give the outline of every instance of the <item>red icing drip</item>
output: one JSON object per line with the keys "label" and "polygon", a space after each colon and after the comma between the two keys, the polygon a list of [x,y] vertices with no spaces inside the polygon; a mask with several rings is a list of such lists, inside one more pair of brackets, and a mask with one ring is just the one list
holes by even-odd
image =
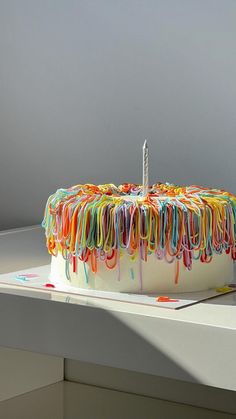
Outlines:
{"label": "red icing drip", "polygon": [[50,288],[56,288],[54,287],[56,286],[51,283],[47,283],[46,282],[45,287]]}
{"label": "red icing drip", "polygon": [[74,256],[72,257],[73,269],[73,273],[76,273],[77,269],[76,262],[76,256]]}

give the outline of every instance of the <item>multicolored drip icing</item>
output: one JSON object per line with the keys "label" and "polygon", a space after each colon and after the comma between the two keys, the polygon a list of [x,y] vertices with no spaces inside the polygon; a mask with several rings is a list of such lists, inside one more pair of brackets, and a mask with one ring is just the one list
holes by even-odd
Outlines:
{"label": "multicolored drip icing", "polygon": [[122,252],[126,252],[133,258],[139,257],[142,261],[147,261],[148,255],[155,254],[158,259],[164,259],[169,263],[181,260],[186,268],[191,269],[193,259],[209,264],[214,253],[220,254],[224,252],[231,255],[232,259],[236,259],[236,196],[222,190],[204,188],[196,185],[186,187],[169,184],[157,183],[150,187],[148,196],[144,198],[142,194],[142,186],[133,184],[123,184],[117,187],[113,184],[109,184],[96,186],[91,184],[79,185],[66,189],[60,189],[54,194],[49,197],[45,210],[45,215],[42,225],[45,229],[47,240],[48,252],[55,256],[60,251],[65,260],[72,260],[76,264],[76,256],[82,261],[90,263],[93,272],[97,272],[97,259],[103,261],[108,268],[112,269],[117,266],[119,258]]}

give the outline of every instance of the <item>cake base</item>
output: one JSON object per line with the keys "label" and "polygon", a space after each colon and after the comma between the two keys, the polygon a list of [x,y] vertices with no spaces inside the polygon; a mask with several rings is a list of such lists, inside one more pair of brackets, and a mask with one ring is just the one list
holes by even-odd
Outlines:
{"label": "cake base", "polygon": [[120,259],[120,263],[113,269],[108,269],[104,262],[98,261],[97,272],[93,273],[89,263],[84,263],[77,258],[76,263],[76,272],[73,272],[73,268],[72,263],[68,263],[68,279],[66,273],[66,262],[59,252],[56,257],[52,255],[50,281],[55,284],[63,284],[70,285],[74,287],[107,291],[139,293],[172,293],[201,291],[224,286],[233,282],[234,276],[234,266],[231,258],[228,254],[214,255],[211,263],[203,263],[197,260],[193,262],[193,266],[189,272],[183,265],[181,260],[179,264],[179,274],[178,283],[175,283],[176,267],[176,262],[168,263],[164,260],[159,260],[153,255],[149,255],[147,262],[136,260],[132,260],[129,255],[123,254]]}

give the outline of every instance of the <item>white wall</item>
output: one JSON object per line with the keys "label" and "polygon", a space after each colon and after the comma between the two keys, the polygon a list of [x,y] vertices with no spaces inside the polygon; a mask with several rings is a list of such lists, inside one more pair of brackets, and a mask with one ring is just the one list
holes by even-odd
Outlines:
{"label": "white wall", "polygon": [[174,181],[178,183],[194,183],[226,188],[236,193],[235,178],[236,125],[235,110],[236,84],[236,2],[232,0],[98,0],[32,0],[0,0],[0,172],[1,184],[0,229],[33,224],[41,221],[46,198],[59,187],[78,183],[141,182],[141,146],[145,137],[149,138],[150,151],[151,181]]}

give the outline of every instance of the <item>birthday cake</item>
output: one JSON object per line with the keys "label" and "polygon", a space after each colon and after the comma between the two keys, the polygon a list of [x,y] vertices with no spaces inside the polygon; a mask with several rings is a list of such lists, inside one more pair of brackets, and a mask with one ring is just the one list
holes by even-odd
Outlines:
{"label": "birthday cake", "polygon": [[52,255],[50,280],[54,284],[64,284],[80,288],[87,288],[106,291],[127,292],[169,293],[199,291],[223,286],[233,281],[233,261],[236,257],[236,197],[230,193],[220,190],[196,186],[183,187],[170,184],[157,183],[149,187],[147,195],[143,197],[141,185],[123,184],[118,187],[112,184],[95,186],[91,184],[79,185],[66,189],[60,189],[49,197],[45,210],[43,225],[46,234],[48,251]]}

